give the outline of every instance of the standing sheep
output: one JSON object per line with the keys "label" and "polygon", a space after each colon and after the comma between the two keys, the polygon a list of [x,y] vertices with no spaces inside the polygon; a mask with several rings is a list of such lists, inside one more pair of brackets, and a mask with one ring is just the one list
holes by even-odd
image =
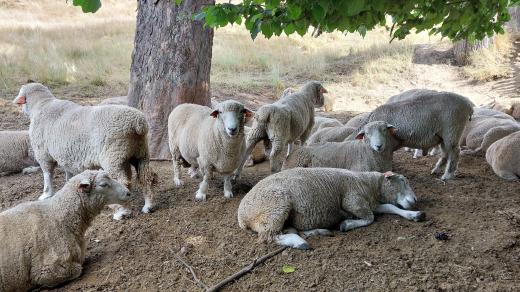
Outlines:
{"label": "standing sheep", "polygon": [[485,154],[490,145],[496,141],[512,133],[520,130],[520,124],[514,120],[490,117],[483,118],[477,118],[466,126],[469,128],[466,137],[461,138],[461,145],[465,145],[467,149],[464,150],[460,153],[466,155]]}
{"label": "standing sheep", "polygon": [[317,144],[322,144],[328,142],[343,142],[346,138],[357,130],[357,128],[350,127],[341,125],[336,127],[329,127],[323,128],[317,131],[308,139],[307,143],[308,145]]}
{"label": "standing sheep", "polygon": [[[53,183],[54,170],[57,164],[65,170],[67,180],[75,174],[79,173],[86,169],[103,169],[127,187],[130,187],[132,174],[131,165],[136,168],[138,183],[144,194],[145,204],[141,212],[148,213],[153,207],[153,198],[151,190],[154,176],[149,167],[149,157],[147,139],[148,125],[144,116],[139,110],[125,106],[114,105],[100,106],[82,106],[69,101],[55,98],[48,88],[38,83],[31,83],[22,86],[19,93],[13,102],[23,106],[23,110],[31,119],[29,133],[34,154],[43,172],[44,182],[44,190],[39,199],[45,199],[54,196]],[[118,220],[131,211],[117,205],[118,209],[114,215],[114,219]]]}
{"label": "standing sheep", "polygon": [[[473,112],[473,103],[465,97],[449,92],[436,92],[426,89],[422,94],[417,93],[413,99],[389,103],[380,106],[373,111],[367,119],[367,123],[373,121],[384,121],[395,126],[398,130],[395,136],[401,143],[395,148],[406,147],[418,149],[428,149],[440,144],[442,153],[431,174],[441,173],[441,168],[445,166],[445,171],[442,177],[442,181],[454,178],[459,156],[459,141],[462,133]],[[348,139],[354,139],[356,134],[352,134]]]}
{"label": "standing sheep", "polygon": [[324,101],[323,93],[327,93],[326,89],[318,81],[312,81],[307,83],[297,92],[283,96],[280,100],[272,104],[263,106],[258,110],[254,118],[250,135],[247,136],[246,143],[246,155],[243,157],[239,167],[234,175],[235,179],[239,177],[246,159],[258,142],[262,140],[269,140],[272,146],[269,159],[271,167],[271,172],[276,172],[280,171],[284,159],[288,152],[288,147],[297,140],[303,145],[309,136],[314,124],[314,108],[322,106]]}
{"label": "standing sheep", "polygon": [[244,126],[245,120],[254,114],[237,101],[227,100],[218,104],[214,110],[208,107],[194,104],[182,104],[176,107],[169,116],[168,122],[169,144],[174,166],[174,182],[176,186],[182,186],[183,182],[180,177],[180,164],[188,165],[198,168],[202,175],[203,179],[196,194],[196,200],[205,200],[208,187],[208,177],[215,171],[224,175],[224,194],[227,199],[233,196],[230,176],[240,164],[245,152]]}
{"label": "standing sheep", "polygon": [[117,204],[126,199],[130,194],[127,188],[110,178],[105,171],[86,171],[70,179],[61,190],[49,200],[26,202],[0,213],[0,289],[5,292],[14,291],[25,291],[40,287],[52,287],[80,276],[85,258],[86,248],[85,233],[94,219],[107,204]]}
{"label": "standing sheep", "polygon": [[517,131],[493,143],[486,151],[486,160],[496,174],[501,178],[512,181],[518,181],[520,178],[520,131]]}
{"label": "standing sheep", "polygon": [[37,163],[34,158],[34,154],[31,148],[29,136],[29,131],[0,131],[0,176],[18,172],[29,173],[37,171],[39,168]]}
{"label": "standing sheep", "polygon": [[393,126],[381,121],[377,121],[366,124],[358,134],[355,141],[346,141],[338,143],[331,142],[319,145],[311,145],[302,147],[297,149],[290,154],[284,164],[284,169],[299,167],[321,167],[340,168],[358,171],[388,171],[392,170],[393,149],[400,143],[394,137],[395,128]]}
{"label": "standing sheep", "polygon": [[[340,223],[340,229],[342,232],[372,224],[374,220],[374,213],[386,213],[399,215],[409,220],[419,221],[424,219],[424,212],[419,212],[402,210],[395,205],[408,209],[416,203],[416,197],[407,180],[404,176],[389,172],[385,173],[371,172],[353,172],[341,169],[323,168],[295,168],[272,175],[258,182],[243,198],[238,209],[238,224],[243,229],[249,229],[257,232],[260,241],[275,242],[281,245],[302,249],[309,249],[308,243],[296,234],[281,234],[284,227],[291,227],[310,233],[327,233],[324,229],[333,228]],[[351,219],[352,215],[360,219]]]}

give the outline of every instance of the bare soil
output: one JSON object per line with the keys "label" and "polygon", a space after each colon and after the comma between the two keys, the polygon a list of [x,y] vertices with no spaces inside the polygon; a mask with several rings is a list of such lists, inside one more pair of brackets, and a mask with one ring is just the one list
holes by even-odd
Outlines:
{"label": "bare soil", "polygon": [[[427,221],[418,223],[389,215],[380,216],[373,225],[345,233],[335,232],[333,237],[309,238],[313,251],[286,250],[255,269],[252,273],[225,287],[225,291],[299,291],[390,290],[407,291],[440,290],[463,290],[518,291],[520,287],[520,206],[519,183],[503,181],[495,175],[482,157],[461,157],[457,179],[445,184],[429,173],[435,161],[433,156],[414,160],[409,152],[399,151],[395,153],[395,171],[408,176],[420,201],[415,209],[426,211]],[[86,235],[88,242],[86,262],[81,277],[54,290],[57,291],[200,291],[189,272],[172,254],[182,251],[181,256],[192,265],[199,278],[210,287],[248,264],[253,260],[279,247],[258,243],[256,235],[238,228],[236,214],[240,200],[254,184],[269,174],[266,163],[247,168],[242,179],[235,187],[235,198],[224,199],[222,179],[218,176],[210,182],[207,202],[195,202],[194,197],[199,181],[185,177],[185,187],[176,188],[173,184],[171,163],[167,162],[153,162],[153,169],[159,173],[159,184],[157,194],[158,208],[153,214],[142,214],[138,211],[143,204],[143,199],[137,195],[131,202],[134,213],[133,217],[123,221],[114,221],[108,208],[98,216]],[[41,173],[26,175],[17,174],[0,178],[0,210],[4,210],[24,201],[35,200],[43,189]],[[0,108],[0,129],[27,129],[28,121],[9,104],[3,103]],[[435,232],[446,232],[450,238],[445,241],[436,240]],[[284,265],[294,266],[295,272],[286,274],[281,271]],[[63,184],[63,174],[59,170],[56,185],[59,189]],[[336,117],[347,120],[352,113],[335,113]],[[86,104],[95,101],[81,100]]]}

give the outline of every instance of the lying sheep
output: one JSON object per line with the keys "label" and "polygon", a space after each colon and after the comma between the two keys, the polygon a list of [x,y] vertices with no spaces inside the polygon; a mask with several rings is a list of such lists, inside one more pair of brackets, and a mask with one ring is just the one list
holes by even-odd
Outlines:
{"label": "lying sheep", "polygon": [[308,145],[318,144],[322,144],[328,142],[343,142],[346,138],[357,130],[357,128],[350,127],[344,126],[340,126],[338,127],[330,127],[324,128],[311,135],[307,142]]}
{"label": "lying sheep", "polygon": [[128,105],[128,100],[127,96],[121,96],[117,97],[114,97],[105,99],[101,101],[98,105]]}
{"label": "lying sheep", "polygon": [[516,99],[510,99],[506,100],[495,100],[492,102],[488,104],[482,106],[482,107],[490,109],[497,111],[502,112],[512,117],[517,120],[520,120],[520,102]]}
{"label": "lying sheep", "polygon": [[[373,172],[353,172],[341,169],[323,168],[295,168],[272,175],[258,182],[243,198],[238,209],[238,224],[243,229],[249,229],[257,232],[260,241],[275,242],[281,245],[302,249],[309,249],[308,243],[296,234],[281,234],[284,227],[291,227],[310,233],[324,234],[327,228],[332,228],[340,223],[340,230],[344,232],[352,229],[369,225],[374,222],[374,213],[397,214],[409,220],[419,221],[423,220],[425,216],[423,212],[410,211],[399,209],[396,205],[408,209],[416,203],[416,197],[407,180],[404,176],[389,172],[385,173]],[[350,219],[352,215],[360,219]]]}
{"label": "lying sheep", "polygon": [[39,170],[38,163],[35,161],[33,152],[30,144],[29,133],[28,131],[0,131],[0,176],[18,172],[31,173]]}
{"label": "lying sheep", "polygon": [[[139,110],[125,106],[114,105],[98,106],[82,106],[69,101],[55,98],[48,88],[38,83],[32,83],[22,86],[19,93],[14,102],[22,106],[24,112],[29,116],[31,121],[29,133],[34,154],[43,172],[44,180],[44,190],[39,200],[54,196],[53,183],[53,176],[54,170],[57,164],[65,170],[67,180],[75,174],[79,173],[86,169],[95,169],[102,168],[124,185],[130,187],[132,174],[131,166],[135,166],[139,186],[144,190],[145,204],[141,212],[148,213],[153,207],[153,199],[151,191],[154,176],[149,167],[149,157],[147,139],[148,125],[144,116]],[[113,218],[119,220],[125,215],[131,213],[128,209],[118,206]]]}
{"label": "lying sheep", "polygon": [[351,127],[357,129],[361,128],[361,127],[367,123],[367,120],[371,113],[370,112],[366,112],[358,115],[352,118],[345,123],[345,127]]}
{"label": "lying sheep", "polygon": [[117,204],[126,199],[130,194],[127,188],[110,178],[106,172],[86,170],[70,179],[56,195],[47,200],[26,202],[0,213],[0,287],[2,291],[25,291],[40,287],[53,287],[80,276],[85,258],[86,248],[85,233],[94,219],[107,204]]}
{"label": "lying sheep", "polygon": [[396,130],[393,126],[381,121],[367,123],[357,135],[355,141],[346,141],[338,143],[327,143],[320,145],[311,145],[299,148],[291,153],[284,164],[284,169],[299,167],[321,167],[342,168],[357,171],[388,171],[392,170],[393,149],[400,143],[393,136]]}
{"label": "lying sheep", "polygon": [[460,154],[467,154],[471,155],[480,154],[485,154],[490,145],[496,141],[510,134],[520,130],[520,124],[514,120],[500,118],[486,117],[487,118],[476,119],[475,123],[472,121],[468,127],[469,128],[466,136],[461,141],[461,145],[465,145],[467,149],[463,150]]}
{"label": "lying sheep", "polygon": [[[445,170],[441,180],[447,180],[453,178],[456,170],[459,157],[459,141],[462,133],[473,112],[473,103],[465,97],[449,92],[436,92],[429,90],[424,90],[421,94],[417,93],[413,99],[389,103],[379,106],[369,116],[366,122],[375,121],[384,121],[395,126],[399,130],[395,133],[397,138],[401,143],[395,148],[406,147],[421,149],[428,149],[440,143],[442,154],[431,173],[435,174],[441,172],[441,168],[445,166]],[[348,139],[354,139],[356,134],[352,134]]]}
{"label": "lying sheep", "polygon": [[283,161],[288,151],[288,147],[297,140],[303,145],[309,136],[314,123],[314,108],[322,106],[324,98],[323,94],[327,92],[325,88],[318,81],[312,81],[307,83],[297,92],[283,96],[280,100],[272,104],[262,106],[255,115],[251,131],[246,140],[246,154],[242,159],[242,161],[234,176],[235,179],[239,177],[246,159],[258,142],[262,140],[270,140],[272,147],[269,158],[271,168],[271,172],[277,172],[281,169]]}
{"label": "lying sheep", "polygon": [[512,181],[518,181],[520,178],[520,131],[517,131],[493,143],[486,151],[486,160],[496,174],[501,178]]}
{"label": "lying sheep", "polygon": [[504,119],[513,120],[515,119],[511,116],[507,114],[497,110],[479,107],[474,107],[473,117],[488,117],[499,118]]}
{"label": "lying sheep", "polygon": [[316,116],[314,122],[314,124],[311,130],[310,134],[311,136],[316,132],[322,129],[332,127],[339,127],[344,125],[339,121],[339,120],[331,118]]}
{"label": "lying sheep", "polygon": [[244,125],[246,118],[250,118],[254,114],[240,103],[232,100],[228,100],[218,104],[215,110],[208,107],[194,104],[182,104],[176,107],[169,116],[168,123],[169,144],[174,166],[174,182],[176,186],[182,186],[183,182],[180,177],[180,168],[181,164],[198,168],[202,175],[203,179],[196,194],[196,200],[205,200],[208,187],[208,177],[215,171],[224,175],[224,196],[229,199],[233,196],[230,176],[240,164],[245,152]]}

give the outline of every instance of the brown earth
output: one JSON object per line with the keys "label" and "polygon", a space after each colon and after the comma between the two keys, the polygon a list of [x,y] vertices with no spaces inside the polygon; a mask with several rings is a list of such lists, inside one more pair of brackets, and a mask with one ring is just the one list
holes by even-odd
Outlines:
{"label": "brown earth", "polygon": [[[495,290],[518,291],[520,287],[520,206],[519,183],[503,181],[495,175],[482,157],[461,157],[457,179],[445,184],[429,174],[436,158],[430,157],[413,160],[410,153],[399,151],[395,154],[395,171],[407,175],[420,201],[415,209],[426,211],[428,221],[419,223],[410,222],[392,215],[379,216],[373,225],[345,233],[335,232],[334,237],[309,238],[313,251],[285,250],[236,282],[226,286],[225,291],[299,291],[390,290],[406,291],[425,290]],[[84,271],[80,278],[60,287],[55,291],[200,291],[189,272],[173,255],[183,249],[182,257],[193,266],[198,276],[206,285],[211,286],[247,265],[254,259],[274,250],[278,246],[257,243],[255,235],[238,228],[236,213],[240,200],[254,184],[269,174],[267,163],[246,169],[243,178],[235,188],[235,198],[224,199],[222,181],[218,176],[211,181],[207,202],[195,202],[194,197],[199,181],[187,178],[183,188],[174,187],[170,162],[153,162],[153,167],[159,173],[158,208],[153,214],[142,214],[137,211],[143,204],[142,197],[135,197],[131,203],[134,213],[132,218],[118,222],[112,220],[108,208],[99,216],[87,232],[88,248]],[[35,200],[43,189],[41,173],[26,175],[17,174],[0,178],[0,211],[25,201]],[[0,129],[26,129],[29,122],[7,103],[0,104]],[[449,234],[449,241],[438,241],[433,234],[441,231]],[[281,268],[285,265],[293,266],[296,272],[284,274]],[[63,173],[58,172],[57,188],[63,185]],[[346,120],[350,114],[336,113],[336,117]],[[81,100],[85,103],[96,102],[91,100]]]}

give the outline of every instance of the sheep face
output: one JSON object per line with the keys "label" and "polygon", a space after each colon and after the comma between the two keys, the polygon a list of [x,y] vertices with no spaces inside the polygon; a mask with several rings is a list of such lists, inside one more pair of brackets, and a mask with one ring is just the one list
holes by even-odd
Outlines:
{"label": "sheep face", "polygon": [[390,172],[386,172],[382,189],[382,193],[380,199],[381,203],[385,203],[389,204],[398,205],[405,209],[411,208],[417,201],[416,196],[410,185],[408,180],[402,175]]}
{"label": "sheep face", "polygon": [[212,117],[218,119],[218,122],[222,125],[226,132],[229,137],[236,137],[239,133],[243,132],[245,120],[253,116],[253,112],[243,106],[245,105],[238,102],[232,100],[228,100],[218,104],[217,107],[211,114]]}
{"label": "sheep face", "polygon": [[379,152],[383,152],[389,147],[388,143],[391,139],[390,135],[394,135],[395,131],[395,127],[382,121],[377,121],[366,124],[356,137],[356,139],[362,139],[365,143],[369,145],[372,150]]}
{"label": "sheep face", "polygon": [[22,111],[28,116],[30,116],[30,110],[32,106],[37,100],[37,99],[41,98],[43,92],[43,96],[52,96],[52,95],[48,88],[43,85],[39,83],[28,83],[30,84],[23,85],[20,89],[18,96],[12,102],[21,106],[22,106]]}
{"label": "sheep face", "polygon": [[78,188],[79,192],[87,196],[85,202],[90,202],[91,205],[108,204],[119,204],[128,199],[131,195],[130,191],[126,187],[109,177],[107,173],[103,171],[86,171],[82,174],[87,174],[80,182]]}
{"label": "sheep face", "polygon": [[314,94],[315,97],[314,102],[315,107],[323,107],[325,102],[324,93],[328,93],[328,92],[319,81],[312,81],[307,84],[307,86],[312,86],[312,90]]}

